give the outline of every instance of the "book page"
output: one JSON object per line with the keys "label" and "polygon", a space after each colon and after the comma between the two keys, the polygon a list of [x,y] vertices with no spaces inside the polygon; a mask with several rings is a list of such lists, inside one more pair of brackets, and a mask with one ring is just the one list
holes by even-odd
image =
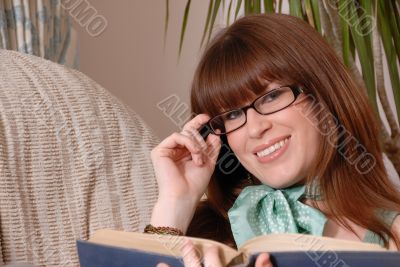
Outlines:
{"label": "book page", "polygon": [[258,252],[297,251],[329,251],[327,250],[336,251],[388,251],[387,249],[383,248],[377,244],[366,243],[354,241],[336,239],[327,237],[322,237],[303,234],[269,234],[254,238],[248,241],[240,247],[240,251],[251,252]]}
{"label": "book page", "polygon": [[230,262],[231,259],[238,255],[238,251],[224,244],[211,240],[183,236],[161,235],[119,231],[105,229],[103,230],[98,230],[94,235],[90,237],[89,241],[95,243],[120,247],[129,248],[172,256],[178,257],[182,257],[181,253],[181,249],[184,244],[185,240],[190,239],[198,250],[199,254],[203,255],[205,250],[213,245],[219,246],[223,258],[222,260],[226,263]]}

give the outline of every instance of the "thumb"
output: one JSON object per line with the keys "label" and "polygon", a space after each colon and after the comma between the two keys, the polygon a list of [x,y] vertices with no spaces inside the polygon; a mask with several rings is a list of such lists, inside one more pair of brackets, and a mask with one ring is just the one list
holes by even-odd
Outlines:
{"label": "thumb", "polygon": [[208,136],[206,141],[208,149],[207,150],[207,158],[209,158],[212,163],[215,163],[217,159],[221,146],[221,140],[219,136],[212,134],[208,135]]}
{"label": "thumb", "polygon": [[273,265],[271,261],[268,253],[261,253],[257,258],[255,263],[255,267],[273,267]]}

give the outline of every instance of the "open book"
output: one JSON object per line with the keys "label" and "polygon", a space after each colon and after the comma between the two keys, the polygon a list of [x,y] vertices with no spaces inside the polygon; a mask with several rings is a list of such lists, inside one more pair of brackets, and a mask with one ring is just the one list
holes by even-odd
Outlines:
{"label": "open book", "polygon": [[201,256],[205,250],[212,245],[220,246],[222,260],[226,266],[253,266],[256,256],[261,252],[268,252],[275,267],[298,267],[329,266],[342,267],[346,266],[355,267],[370,267],[375,266],[400,267],[400,252],[391,252],[377,245],[373,244],[322,237],[298,234],[273,234],[256,237],[248,241],[237,250],[218,242],[210,240],[197,238],[177,236],[159,235],[109,230],[99,230],[88,241],[78,240],[77,244],[80,263],[81,267],[108,267],[155,266],[160,262],[165,262],[172,267],[183,266],[182,260],[181,249],[186,239],[190,239],[194,244],[198,252]]}

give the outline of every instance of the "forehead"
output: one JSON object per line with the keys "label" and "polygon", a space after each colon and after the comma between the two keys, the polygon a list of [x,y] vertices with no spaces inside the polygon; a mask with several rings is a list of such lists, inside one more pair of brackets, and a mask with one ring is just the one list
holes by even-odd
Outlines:
{"label": "forehead", "polygon": [[[274,81],[269,81],[265,79],[260,78],[258,83],[256,87],[250,88],[239,88],[230,92],[229,91],[220,95],[219,99],[214,99],[217,101],[212,103],[218,104],[217,114],[222,113],[230,110],[239,108],[250,104],[256,99],[262,95],[274,89],[278,88],[284,84],[282,82]],[[211,115],[216,115],[215,113]]]}
{"label": "forehead", "polygon": [[290,69],[286,60],[280,60],[276,59],[276,55],[269,54],[265,49],[261,50],[254,47],[254,43],[250,43],[246,40],[229,39],[221,44],[219,43],[211,47],[207,52],[198,67],[197,72],[192,89],[192,99],[196,105],[195,112],[206,113],[212,117],[225,111],[241,107],[250,103],[256,98],[267,91],[277,87],[281,84],[293,84],[295,81],[289,77]]}
{"label": "forehead", "polygon": [[246,97],[242,99],[243,100],[239,103],[241,107],[242,106],[248,105],[261,96],[269,92],[282,86],[282,83],[276,82],[277,81],[270,82],[265,80],[260,83],[260,90],[255,91],[253,90],[247,90],[247,92]]}

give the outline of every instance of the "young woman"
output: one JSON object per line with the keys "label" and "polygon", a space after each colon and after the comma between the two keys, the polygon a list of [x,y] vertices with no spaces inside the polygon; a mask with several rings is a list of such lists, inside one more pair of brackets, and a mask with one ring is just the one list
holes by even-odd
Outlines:
{"label": "young woman", "polygon": [[[192,86],[191,99],[192,111],[198,115],[186,124],[180,133],[175,133],[163,140],[151,153],[159,187],[159,197],[154,209],[150,224],[156,228],[178,230],[187,235],[207,238],[226,243],[234,247],[257,235],[282,232],[303,233],[364,242],[378,243],[390,249],[400,248],[400,194],[390,182],[382,160],[382,151],[379,139],[379,124],[364,91],[355,82],[334,52],[317,32],[302,20],[286,15],[271,14],[243,17],[217,35],[205,52],[197,68]],[[198,132],[206,124],[212,131],[205,142]],[[264,253],[259,259],[259,266],[271,264]],[[218,263],[215,251],[205,258]],[[205,192],[207,199],[198,203]]]}

